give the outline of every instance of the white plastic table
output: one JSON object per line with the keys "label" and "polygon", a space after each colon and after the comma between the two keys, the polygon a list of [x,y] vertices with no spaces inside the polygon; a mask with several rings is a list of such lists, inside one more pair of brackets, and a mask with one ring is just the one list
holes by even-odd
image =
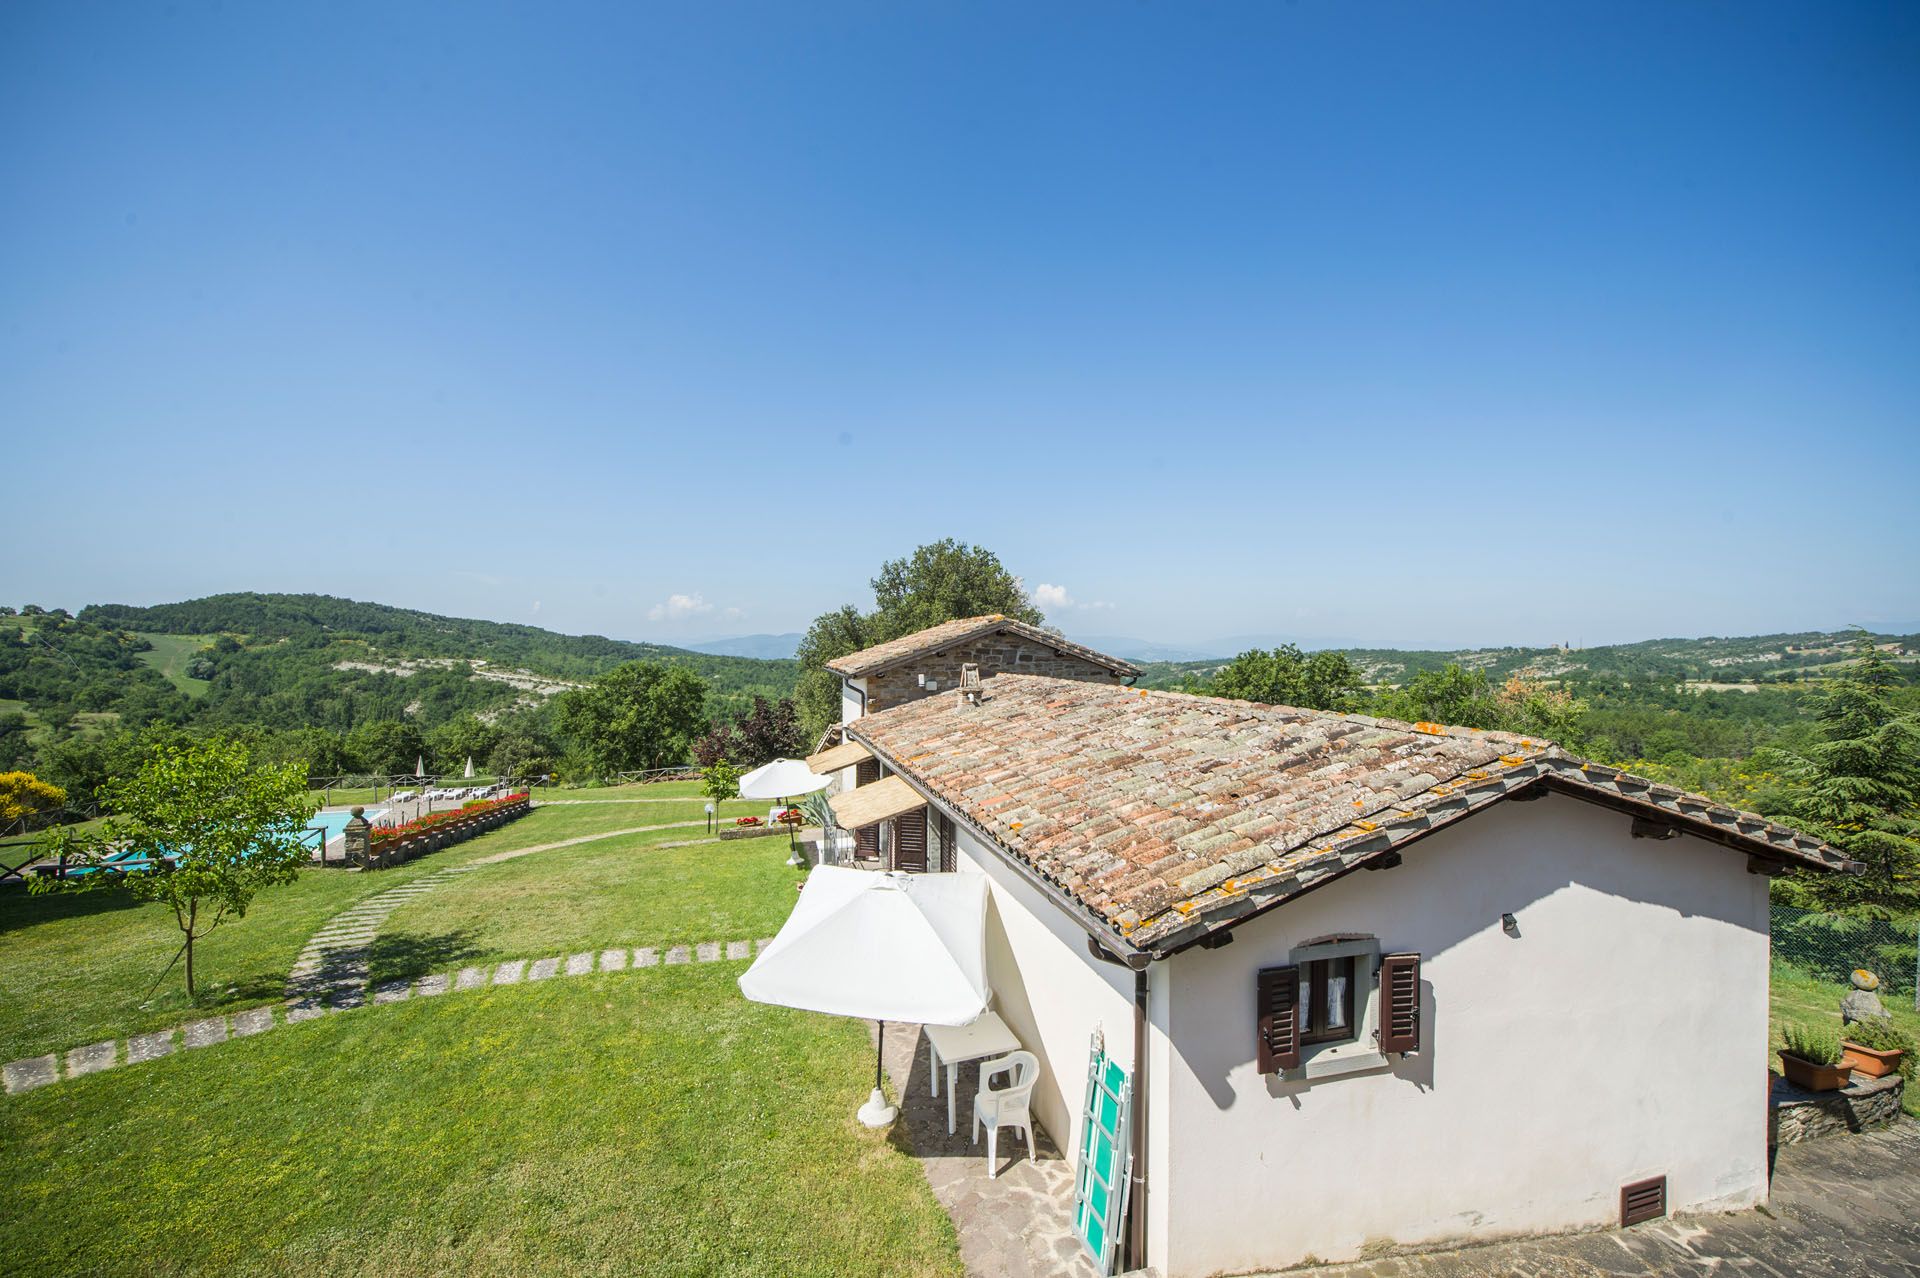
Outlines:
{"label": "white plastic table", "polygon": [[1022,1044],[996,1013],[987,1011],[969,1025],[954,1027],[928,1025],[923,1027],[929,1041],[931,1054],[930,1082],[932,1096],[939,1097],[941,1066],[945,1067],[948,1093],[947,1098],[948,1131],[951,1136],[956,1130],[955,1099],[959,1064],[999,1056],[1021,1049]]}

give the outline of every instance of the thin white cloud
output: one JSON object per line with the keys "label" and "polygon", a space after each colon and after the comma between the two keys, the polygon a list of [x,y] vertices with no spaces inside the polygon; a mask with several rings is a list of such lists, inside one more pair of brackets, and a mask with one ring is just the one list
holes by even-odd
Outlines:
{"label": "thin white cloud", "polygon": [[1052,611],[1075,610],[1099,610],[1110,609],[1115,605],[1106,601],[1082,601],[1074,599],[1066,586],[1044,583],[1037,584],[1032,594],[1033,601],[1044,610]]}
{"label": "thin white cloud", "polygon": [[713,607],[699,593],[689,594],[674,593],[664,602],[653,606],[648,613],[649,619],[656,622],[664,621],[679,622],[713,611]]}

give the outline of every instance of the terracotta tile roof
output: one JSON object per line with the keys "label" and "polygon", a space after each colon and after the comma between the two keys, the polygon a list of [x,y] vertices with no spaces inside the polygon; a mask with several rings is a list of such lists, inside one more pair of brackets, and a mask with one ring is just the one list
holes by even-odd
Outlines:
{"label": "terracotta tile roof", "polygon": [[889,669],[915,657],[939,651],[982,636],[998,632],[1013,634],[1067,655],[1078,657],[1128,678],[1139,675],[1138,666],[1069,641],[1059,635],[1021,621],[998,614],[953,620],[825,662],[826,668],[847,677],[861,677]]}
{"label": "terracotta tile roof", "polygon": [[978,706],[944,694],[884,710],[848,726],[847,735],[869,742],[886,763],[983,830],[1015,858],[1025,861],[1135,949],[1176,949],[1522,789],[1542,784],[1652,817],[1776,861],[1840,870],[1852,865],[1840,852],[1786,827],[1565,755],[1546,740],[1027,675],[1000,674]]}

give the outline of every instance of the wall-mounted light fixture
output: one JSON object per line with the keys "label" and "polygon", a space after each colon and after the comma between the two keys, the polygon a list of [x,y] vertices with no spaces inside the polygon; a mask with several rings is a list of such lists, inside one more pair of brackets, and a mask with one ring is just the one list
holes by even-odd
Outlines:
{"label": "wall-mounted light fixture", "polygon": [[1504,912],[1501,917],[1502,927],[1506,934],[1516,939],[1520,936],[1520,932],[1515,915],[1511,912]]}

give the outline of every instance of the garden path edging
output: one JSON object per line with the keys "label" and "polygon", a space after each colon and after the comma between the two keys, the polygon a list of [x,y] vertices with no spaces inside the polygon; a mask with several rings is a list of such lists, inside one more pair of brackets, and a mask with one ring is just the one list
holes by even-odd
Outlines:
{"label": "garden path edging", "polygon": [[[620,974],[669,965],[748,961],[771,943],[771,938],[659,947],[591,949],[568,955],[503,960],[492,965],[470,965],[455,972],[434,973],[414,979],[383,983],[372,991],[371,1004],[384,1005],[457,991],[593,974]],[[284,1019],[274,1018],[274,1004],[206,1018],[164,1030],[96,1043],[5,1064],[0,1069],[6,1094],[25,1092],[60,1081],[115,1068],[262,1033],[278,1026],[363,1006],[368,999],[348,1004],[320,1004],[320,1011],[297,1017],[290,1006]]]}

